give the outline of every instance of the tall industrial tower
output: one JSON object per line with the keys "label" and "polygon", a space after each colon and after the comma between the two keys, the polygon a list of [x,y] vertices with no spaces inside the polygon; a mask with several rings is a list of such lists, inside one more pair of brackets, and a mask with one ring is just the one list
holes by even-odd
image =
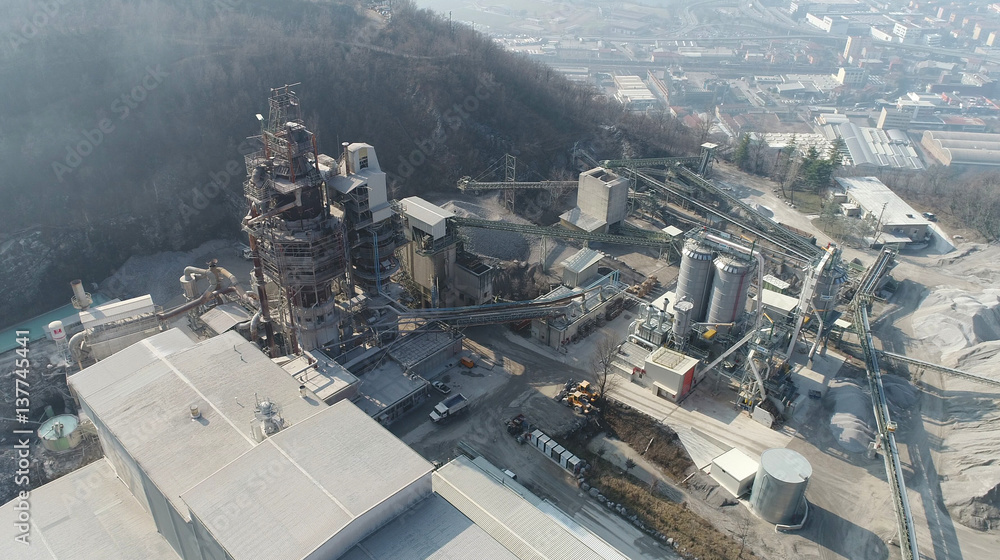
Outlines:
{"label": "tall industrial tower", "polygon": [[314,134],[303,124],[298,98],[288,85],[271,90],[268,119],[258,116],[261,123],[260,150],[246,156],[247,178],[243,187],[251,208],[242,225],[248,234],[254,262],[254,281],[261,306],[261,321],[272,357],[277,354],[279,344],[286,352],[296,353],[340,340],[342,315],[334,296],[347,279],[348,262],[343,211],[331,204],[318,161],[326,157],[318,154]]}

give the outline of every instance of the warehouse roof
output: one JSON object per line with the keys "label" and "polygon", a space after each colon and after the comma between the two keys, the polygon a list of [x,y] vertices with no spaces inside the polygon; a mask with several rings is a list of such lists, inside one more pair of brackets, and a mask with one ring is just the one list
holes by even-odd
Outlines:
{"label": "warehouse roof", "polygon": [[875,177],[837,177],[836,181],[845,189],[849,197],[862,207],[866,213],[873,213],[880,217],[882,227],[897,226],[910,226],[929,225],[928,221],[918,212]]}
{"label": "warehouse roof", "polygon": [[386,559],[401,560],[450,559],[517,560],[516,556],[502,546],[487,533],[440,496],[433,494],[365,539],[343,556],[340,560],[381,560]]}
{"label": "warehouse roof", "polygon": [[[158,488],[184,516],[187,512],[179,496],[255,446],[249,429],[254,417],[255,398],[270,400],[278,406],[286,423],[293,425],[314,413],[326,404],[300,399],[297,382],[252,344],[232,331],[195,344],[180,329],[172,329],[141,341],[71,376],[68,383],[99,422],[112,432]],[[190,419],[189,408],[197,404],[202,416],[197,422]],[[196,457],[180,466],[179,457]]]}
{"label": "warehouse roof", "polygon": [[587,248],[583,248],[576,253],[565,260],[561,263],[564,268],[572,272],[579,273],[600,261],[605,256],[599,251]]}
{"label": "warehouse roof", "polygon": [[79,312],[80,319],[84,329],[91,329],[104,324],[141,315],[155,312],[155,307],[151,295],[146,295],[115,303],[111,303]]}
{"label": "warehouse roof", "polygon": [[[428,479],[433,466],[348,401],[341,401],[304,420],[267,438],[260,444],[183,494],[183,500],[229,554],[236,558],[304,558],[339,533],[359,517],[423,479]],[[425,487],[404,493],[400,498],[415,501],[430,493],[429,483]],[[355,527],[346,539],[362,537],[365,527]],[[393,515],[390,510],[378,515]]]}
{"label": "warehouse roof", "polygon": [[468,458],[460,456],[434,472],[433,478],[434,490],[454,505],[501,544],[520,558],[543,558],[573,560],[600,560],[605,557],[588,546],[573,533],[516,493],[482,471]]}
{"label": "warehouse roof", "polygon": [[108,461],[103,458],[31,491],[30,496],[31,529],[29,539],[30,547],[14,541],[19,532],[12,521],[17,518],[14,508],[16,500],[0,506],[0,513],[7,522],[2,523],[4,537],[0,543],[0,557],[24,560],[66,560],[82,558],[99,558],[103,560],[129,560],[139,558],[151,560],[180,560],[178,556],[167,542],[157,531],[152,519],[117,476]]}

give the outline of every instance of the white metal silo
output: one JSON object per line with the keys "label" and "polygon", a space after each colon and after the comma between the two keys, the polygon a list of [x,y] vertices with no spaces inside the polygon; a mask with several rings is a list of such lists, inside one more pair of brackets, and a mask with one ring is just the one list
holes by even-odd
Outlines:
{"label": "white metal silo", "polygon": [[848,278],[846,270],[840,266],[831,266],[824,270],[818,278],[812,303],[814,309],[821,313],[830,309],[836,306],[839,291]]}
{"label": "white metal silo", "polygon": [[[751,263],[728,255],[724,255],[714,259],[715,275],[712,285],[711,296],[706,321],[710,323],[731,323],[736,321],[745,310],[747,293],[749,288]],[[728,328],[721,326],[717,327],[720,332],[727,332]]]}
{"label": "white metal silo", "polygon": [[804,495],[813,470],[805,457],[793,450],[785,448],[774,448],[763,452],[757,474],[754,481],[750,498],[750,506],[762,519],[775,524],[791,524],[799,521],[804,512],[805,500]]}
{"label": "white metal silo", "polygon": [[685,347],[687,339],[691,329],[691,317],[693,306],[692,302],[688,300],[684,300],[677,302],[674,306],[674,313],[672,327],[673,340],[676,348],[681,349]]}
{"label": "white metal silo", "polygon": [[677,284],[676,295],[677,302],[687,298],[693,305],[690,316],[692,321],[699,321],[704,317],[710,285],[712,280],[712,250],[694,240],[687,240],[684,245]]}

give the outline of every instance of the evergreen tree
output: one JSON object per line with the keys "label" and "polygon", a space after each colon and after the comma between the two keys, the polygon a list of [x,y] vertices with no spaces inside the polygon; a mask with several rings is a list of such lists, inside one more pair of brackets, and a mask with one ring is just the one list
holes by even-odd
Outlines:
{"label": "evergreen tree", "polygon": [[739,142],[734,152],[733,159],[734,163],[742,170],[746,170],[746,167],[749,162],[749,156],[750,138],[749,134],[744,133],[741,137]]}

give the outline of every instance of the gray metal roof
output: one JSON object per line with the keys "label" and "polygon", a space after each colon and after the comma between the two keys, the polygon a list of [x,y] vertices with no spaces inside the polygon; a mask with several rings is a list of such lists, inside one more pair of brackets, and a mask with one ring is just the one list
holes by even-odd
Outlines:
{"label": "gray metal roof", "polygon": [[445,498],[520,559],[578,560],[601,560],[603,556],[589,547],[570,531],[513,491],[486,474],[465,457],[461,456],[434,472],[434,490]]}
{"label": "gray metal roof", "polygon": [[[295,559],[304,558],[372,509],[391,501],[406,500],[414,501],[430,493],[429,477],[433,466],[350,402],[342,401],[277,433],[183,494],[182,499],[230,555],[237,559],[282,558]],[[359,539],[376,526],[353,526],[343,539]],[[394,515],[391,505],[375,516]]]}
{"label": "gray metal roof", "polygon": [[488,534],[440,496],[433,494],[368,537],[343,556],[339,560],[466,560],[472,558],[487,560],[517,560],[516,556],[502,546]]}
{"label": "gray metal roof", "polygon": [[850,198],[868,213],[872,213],[876,216],[881,216],[882,227],[895,226],[912,226],[929,225],[928,221],[918,212],[875,177],[836,177],[836,181],[843,187]]}
{"label": "gray metal roof", "polygon": [[230,302],[215,307],[202,315],[201,320],[207,324],[217,335],[227,331],[240,323],[247,321],[251,319],[251,314],[242,306],[234,302]]}
{"label": "gray metal roof", "polygon": [[180,560],[178,556],[163,537],[158,534],[152,519],[129,492],[106,459],[101,459],[31,491],[30,502],[31,527],[28,546],[15,542],[16,531],[13,522],[17,517],[14,510],[15,500],[0,507],[0,516],[7,521],[2,524],[4,537],[0,541],[0,558],[24,560],[69,560],[98,558],[104,560]]}
{"label": "gray metal roof", "polygon": [[582,248],[577,253],[566,259],[561,263],[564,268],[572,272],[578,273],[582,272],[602,259],[604,255],[599,251],[588,248]]}
{"label": "gray metal roof", "polygon": [[[254,417],[255,394],[278,405],[282,416],[288,424],[294,425],[327,405],[315,401],[309,402],[299,397],[298,382],[237,333],[230,332],[195,344],[177,328],[139,342],[69,378],[69,384],[95,415],[122,444],[155,484],[183,516],[187,509],[179,498],[182,494],[255,446],[249,430]],[[194,404],[199,406],[203,418],[197,422],[190,419],[189,407]]]}
{"label": "gray metal roof", "polygon": [[589,232],[594,232],[604,227],[607,223],[605,220],[591,216],[583,212],[578,206],[560,215],[560,219],[565,221],[582,230]]}

